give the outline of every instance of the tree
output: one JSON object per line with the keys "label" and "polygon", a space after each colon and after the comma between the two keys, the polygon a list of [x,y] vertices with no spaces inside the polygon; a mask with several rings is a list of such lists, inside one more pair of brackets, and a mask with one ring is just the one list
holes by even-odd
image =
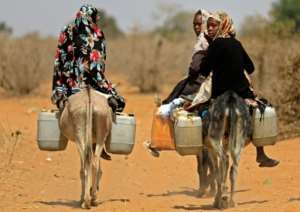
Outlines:
{"label": "tree", "polygon": [[108,38],[116,38],[124,35],[124,34],[120,28],[118,27],[116,19],[112,16],[108,15],[103,9],[98,9],[100,17],[100,18],[97,22],[97,23],[103,30],[105,34]]}
{"label": "tree", "polygon": [[300,32],[300,1],[298,0],[280,0],[277,2],[273,3],[271,11],[271,15],[274,20],[273,21],[278,24],[283,26],[288,25],[289,27],[294,26],[294,30],[298,32]]}
{"label": "tree", "polygon": [[11,27],[7,26],[5,22],[0,22],[0,32],[3,32],[9,34],[9,35],[12,34],[13,31]]}

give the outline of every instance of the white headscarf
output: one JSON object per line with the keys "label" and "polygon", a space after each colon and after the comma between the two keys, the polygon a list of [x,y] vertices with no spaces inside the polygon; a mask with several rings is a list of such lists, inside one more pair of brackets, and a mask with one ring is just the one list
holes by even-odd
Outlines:
{"label": "white headscarf", "polygon": [[207,31],[207,21],[208,19],[211,15],[208,11],[201,9],[202,23],[202,27],[201,32],[197,38],[196,44],[194,46],[193,50],[193,54],[197,52],[202,50],[203,51],[207,50],[207,49],[209,45],[207,40],[204,35]]}

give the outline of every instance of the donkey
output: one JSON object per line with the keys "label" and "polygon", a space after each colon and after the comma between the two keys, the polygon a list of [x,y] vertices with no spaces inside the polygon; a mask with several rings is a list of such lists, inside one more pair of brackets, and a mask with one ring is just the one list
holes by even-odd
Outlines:
{"label": "donkey", "polygon": [[110,134],[112,126],[112,112],[107,102],[107,98],[100,93],[88,87],[69,97],[60,118],[60,126],[62,134],[70,140],[75,142],[80,156],[81,166],[80,174],[82,187],[81,196],[81,207],[87,209],[97,205],[97,198],[96,194],[99,189],[99,184],[102,174],[100,163],[100,153],[101,153],[105,143],[110,138]]}
{"label": "donkey", "polygon": [[[208,146],[211,150],[216,171],[217,187],[217,192],[214,201],[214,207],[221,209],[235,206],[234,199],[233,201],[234,195],[237,172],[241,151],[245,144],[247,138],[248,138],[251,131],[251,119],[248,108],[245,101],[235,93],[232,91],[227,91],[215,100],[210,108],[209,115],[208,142]],[[223,196],[223,193],[226,189],[226,179],[228,174],[229,162],[229,155],[231,156],[232,164],[230,170],[230,181],[231,185],[230,190],[230,200],[227,196]]]}

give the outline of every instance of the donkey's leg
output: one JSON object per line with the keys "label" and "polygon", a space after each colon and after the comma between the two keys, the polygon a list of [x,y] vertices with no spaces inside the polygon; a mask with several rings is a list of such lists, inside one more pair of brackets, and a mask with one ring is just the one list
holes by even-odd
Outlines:
{"label": "donkey's leg", "polygon": [[224,189],[226,181],[226,174],[227,170],[226,167],[227,161],[227,157],[224,152],[221,145],[219,147],[218,145],[217,167],[216,165],[217,175],[217,193],[215,197],[214,203],[214,207],[218,208],[219,209],[227,208],[228,206],[228,198],[225,196],[223,196]]}
{"label": "donkey's leg", "polygon": [[208,183],[210,186],[209,196],[214,196],[216,193],[216,185],[217,187],[216,180],[216,176],[217,178],[216,171],[216,159],[214,158],[210,149],[207,149],[207,154],[208,163],[207,161],[209,171],[209,175],[207,176],[208,180]]}
{"label": "donkey's leg", "polygon": [[80,171],[81,177],[82,188],[81,201],[81,207],[87,209],[91,208],[91,198],[90,194],[92,175],[91,176],[92,151],[92,147],[88,146],[85,142],[86,138],[84,131],[85,130],[80,129],[79,132],[82,132],[77,136],[79,141],[80,142],[76,142],[80,145],[77,145],[79,153],[80,153],[82,166],[81,167],[81,173]]}
{"label": "donkey's leg", "polygon": [[76,145],[78,152],[80,156],[80,164],[81,162],[80,171],[81,187],[81,194],[80,203],[81,205],[84,201],[85,191],[85,161],[83,146],[81,143],[76,141]]}
{"label": "donkey's leg", "polygon": [[[216,163],[216,159],[213,157],[210,149],[204,149],[202,152],[203,157],[202,160],[202,173],[203,171],[201,185],[200,190],[201,192],[201,187],[204,195],[205,193],[209,196],[214,196],[216,193],[216,169],[215,165]],[[210,189],[208,193],[207,194],[207,190],[210,185]]]}
{"label": "donkey's leg", "polygon": [[91,181],[91,159],[92,153],[90,147],[87,147],[84,142],[84,137],[85,137],[82,129],[80,129],[75,131],[80,132],[75,136],[76,138],[76,143],[77,149],[80,155],[81,167],[80,173],[81,181],[81,185],[82,189],[81,194],[81,207],[87,209],[91,207],[90,203],[91,199],[90,195]]}
{"label": "donkey's leg", "polygon": [[221,202],[222,196],[222,167],[221,163],[220,158],[217,158],[216,168],[217,168],[216,174],[217,184],[217,193],[216,193],[213,206],[216,208],[221,209],[221,204],[222,206]]}
{"label": "donkey's leg", "polygon": [[91,193],[92,198],[90,203],[94,206],[98,205],[97,204],[97,192],[99,189],[99,184],[102,174],[101,166],[100,161],[100,155],[103,150],[106,140],[110,139],[111,123],[111,116],[107,114],[97,113],[94,117],[94,121],[93,123],[96,130],[95,131],[95,139],[96,143],[95,154],[94,153],[95,160],[93,160],[93,179]]}
{"label": "donkey's leg", "polygon": [[87,151],[90,151],[88,147],[85,147],[87,148],[83,151],[85,152],[84,159],[84,196],[83,201],[81,205],[82,208],[89,209],[91,208],[91,197],[90,192],[91,194],[92,175],[92,164],[91,166],[92,160],[92,155]]}
{"label": "donkey's leg", "polygon": [[198,196],[201,197],[205,194],[207,188],[207,184],[206,180],[207,180],[205,175],[207,170],[205,170],[204,163],[204,158],[203,152],[205,150],[201,150],[196,157],[197,161],[197,169],[199,181],[199,187]]}
{"label": "donkey's leg", "polygon": [[215,178],[217,182],[217,192],[214,199],[213,207],[221,209],[222,203],[222,178],[223,180],[222,174],[223,170],[222,161],[222,157],[223,151],[221,143],[221,138],[217,139],[213,139],[211,138],[207,141],[209,141],[209,146],[211,147],[210,152],[211,161],[212,161],[214,169],[215,169]]}
{"label": "donkey's leg", "polygon": [[223,178],[224,176],[223,180],[224,184],[223,188],[223,192],[227,192],[228,190],[228,186],[226,185],[226,181],[228,177],[229,164],[230,160],[229,161],[229,156],[230,155],[226,154],[223,156],[227,159],[225,160],[223,166],[224,164],[224,174]]}
{"label": "donkey's leg", "polygon": [[92,177],[93,175],[92,181],[91,198],[91,205],[93,206],[97,206],[97,192],[99,189],[99,182],[102,174],[100,162],[100,158],[99,158],[101,153],[103,149],[103,147],[102,145],[97,143],[96,145],[95,152],[93,159],[92,170]]}
{"label": "donkey's leg", "polygon": [[228,169],[228,157],[224,151],[220,158],[220,163],[221,169],[220,167],[221,181],[221,193],[220,208],[228,208],[228,197],[225,195],[223,195],[225,190],[226,190],[226,180]]}
{"label": "donkey's leg", "polygon": [[235,154],[232,150],[231,154],[232,160],[232,165],[230,171],[230,175],[231,189],[229,205],[230,207],[234,207],[235,206],[234,197],[235,187],[237,175],[237,171],[240,158],[240,154],[241,150],[240,148]]}

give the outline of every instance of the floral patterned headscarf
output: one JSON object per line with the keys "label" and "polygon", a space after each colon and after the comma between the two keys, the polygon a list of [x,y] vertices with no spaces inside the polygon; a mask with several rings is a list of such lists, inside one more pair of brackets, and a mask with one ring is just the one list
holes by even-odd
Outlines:
{"label": "floral patterned headscarf", "polygon": [[233,23],[232,19],[230,18],[226,12],[220,11],[222,12],[217,12],[211,15],[209,18],[212,18],[216,20],[220,23],[218,31],[214,39],[219,38],[224,38],[233,37],[237,34],[236,33]]}
{"label": "floral patterned headscarf", "polygon": [[90,5],[83,5],[77,13],[75,20],[66,26],[63,29],[59,36],[55,59],[52,93],[52,100],[56,105],[60,100],[64,100],[69,96],[77,92],[88,84],[98,91],[112,95],[116,94],[109,81],[104,77],[105,67],[106,51],[105,38],[103,33],[96,23],[98,16],[98,12],[96,8]]}

